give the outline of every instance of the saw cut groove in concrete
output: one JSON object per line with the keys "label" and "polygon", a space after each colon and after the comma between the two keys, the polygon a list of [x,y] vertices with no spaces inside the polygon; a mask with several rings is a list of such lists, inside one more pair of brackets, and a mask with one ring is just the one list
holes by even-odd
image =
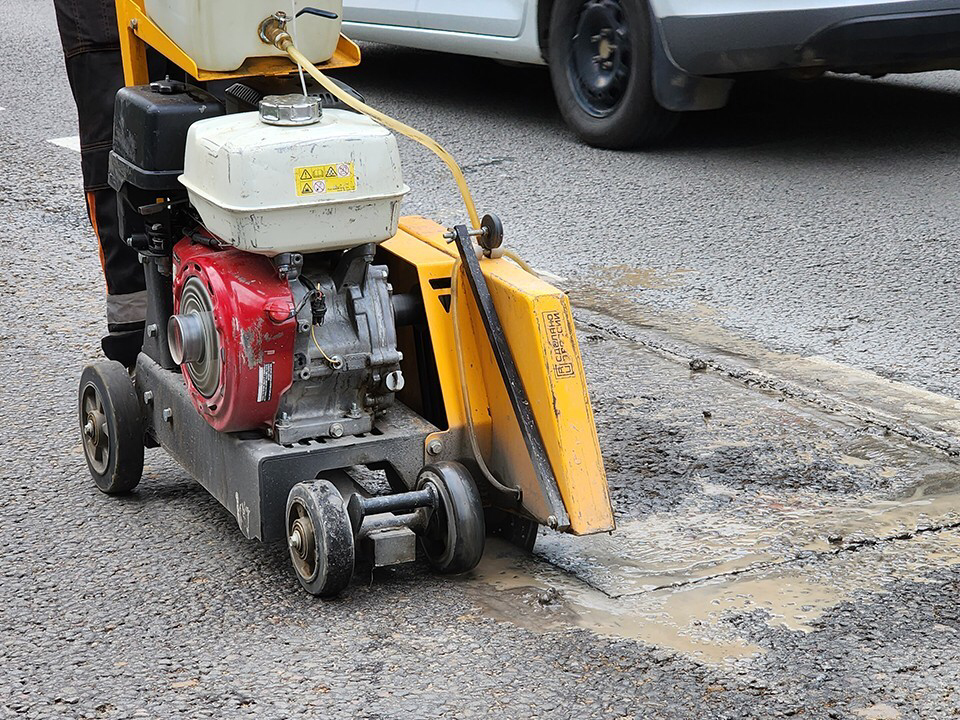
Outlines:
{"label": "saw cut groove in concrete", "polygon": [[703,319],[658,309],[648,316],[630,305],[618,306],[615,316],[582,290],[574,292],[574,301],[581,321],[602,331],[634,342],[684,363],[696,362],[756,390],[780,393],[831,413],[840,413],[954,456],[960,456],[960,400],[882,377],[872,372],[841,364],[820,356],[800,356],[773,352],[756,343],[743,340]]}

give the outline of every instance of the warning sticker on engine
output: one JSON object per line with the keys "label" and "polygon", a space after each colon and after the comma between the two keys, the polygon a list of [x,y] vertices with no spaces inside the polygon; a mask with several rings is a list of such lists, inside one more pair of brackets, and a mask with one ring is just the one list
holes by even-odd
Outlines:
{"label": "warning sticker on engine", "polygon": [[298,197],[353,191],[357,188],[353,162],[342,162],[333,164],[295,168],[295,175],[296,189]]}
{"label": "warning sticker on engine", "polygon": [[268,363],[258,367],[258,385],[257,402],[261,403],[270,401],[272,397],[273,381],[273,363]]}

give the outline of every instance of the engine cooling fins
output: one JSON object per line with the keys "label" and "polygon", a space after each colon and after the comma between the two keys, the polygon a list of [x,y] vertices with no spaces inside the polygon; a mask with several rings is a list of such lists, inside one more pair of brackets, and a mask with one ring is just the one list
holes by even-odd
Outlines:
{"label": "engine cooling fins", "polygon": [[255,111],[259,109],[259,103],[263,99],[264,95],[255,89],[243,83],[237,82],[226,89],[225,93],[227,100],[227,108],[229,113],[249,111]]}
{"label": "engine cooling fins", "polygon": [[[225,91],[227,112],[231,113],[257,111],[261,100],[269,93],[265,93],[245,83],[237,82],[230,86]],[[311,80],[310,82],[309,95],[320,100],[322,108],[355,111],[329,92],[321,89]],[[363,96],[353,88],[345,83],[335,80],[338,86],[361,102],[365,101]]]}

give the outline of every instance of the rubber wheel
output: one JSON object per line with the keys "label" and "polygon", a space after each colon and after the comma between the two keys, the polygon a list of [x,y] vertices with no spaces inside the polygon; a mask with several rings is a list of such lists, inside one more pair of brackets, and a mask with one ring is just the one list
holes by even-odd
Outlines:
{"label": "rubber wheel", "polygon": [[286,528],[289,551],[294,571],[302,587],[311,594],[322,597],[331,597],[338,594],[348,586],[353,576],[355,561],[354,536],[343,498],[333,484],[326,480],[299,483],[290,490],[286,506]]}
{"label": "rubber wheel", "polygon": [[438,506],[430,515],[426,528],[420,536],[420,544],[428,560],[435,570],[447,574],[464,573],[476,567],[482,557],[485,541],[484,508],[474,481],[465,467],[457,462],[446,461],[423,467],[417,480],[417,489],[432,487],[438,495]]}
{"label": "rubber wheel", "polygon": [[91,474],[99,490],[108,494],[126,494],[137,486],[142,476],[144,459],[143,423],[134,385],[126,368],[118,362],[109,361],[88,365],[82,372],[79,387],[79,421],[85,457]]}
{"label": "rubber wheel", "polygon": [[611,149],[624,149],[657,144],[668,135],[677,122],[677,114],[664,109],[654,97],[652,73],[651,19],[647,0],[557,0],[551,15],[548,41],[550,74],[559,108],[566,122],[581,139],[592,146]]}

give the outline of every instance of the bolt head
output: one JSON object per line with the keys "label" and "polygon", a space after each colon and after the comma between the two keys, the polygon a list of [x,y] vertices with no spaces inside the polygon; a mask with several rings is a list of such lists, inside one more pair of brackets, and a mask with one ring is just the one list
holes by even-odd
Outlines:
{"label": "bolt head", "polygon": [[162,419],[166,422],[172,422],[173,414],[171,408],[164,408],[162,412]]}
{"label": "bolt head", "polygon": [[289,547],[295,551],[299,551],[302,545],[302,538],[299,529],[295,529],[291,534],[288,540]]}
{"label": "bolt head", "polygon": [[439,455],[443,450],[443,443],[439,440],[434,439],[430,442],[427,447],[427,451],[429,455],[435,456]]}
{"label": "bolt head", "polygon": [[334,423],[330,428],[329,432],[330,436],[334,438],[338,438],[342,437],[344,433],[344,429],[341,423]]}

